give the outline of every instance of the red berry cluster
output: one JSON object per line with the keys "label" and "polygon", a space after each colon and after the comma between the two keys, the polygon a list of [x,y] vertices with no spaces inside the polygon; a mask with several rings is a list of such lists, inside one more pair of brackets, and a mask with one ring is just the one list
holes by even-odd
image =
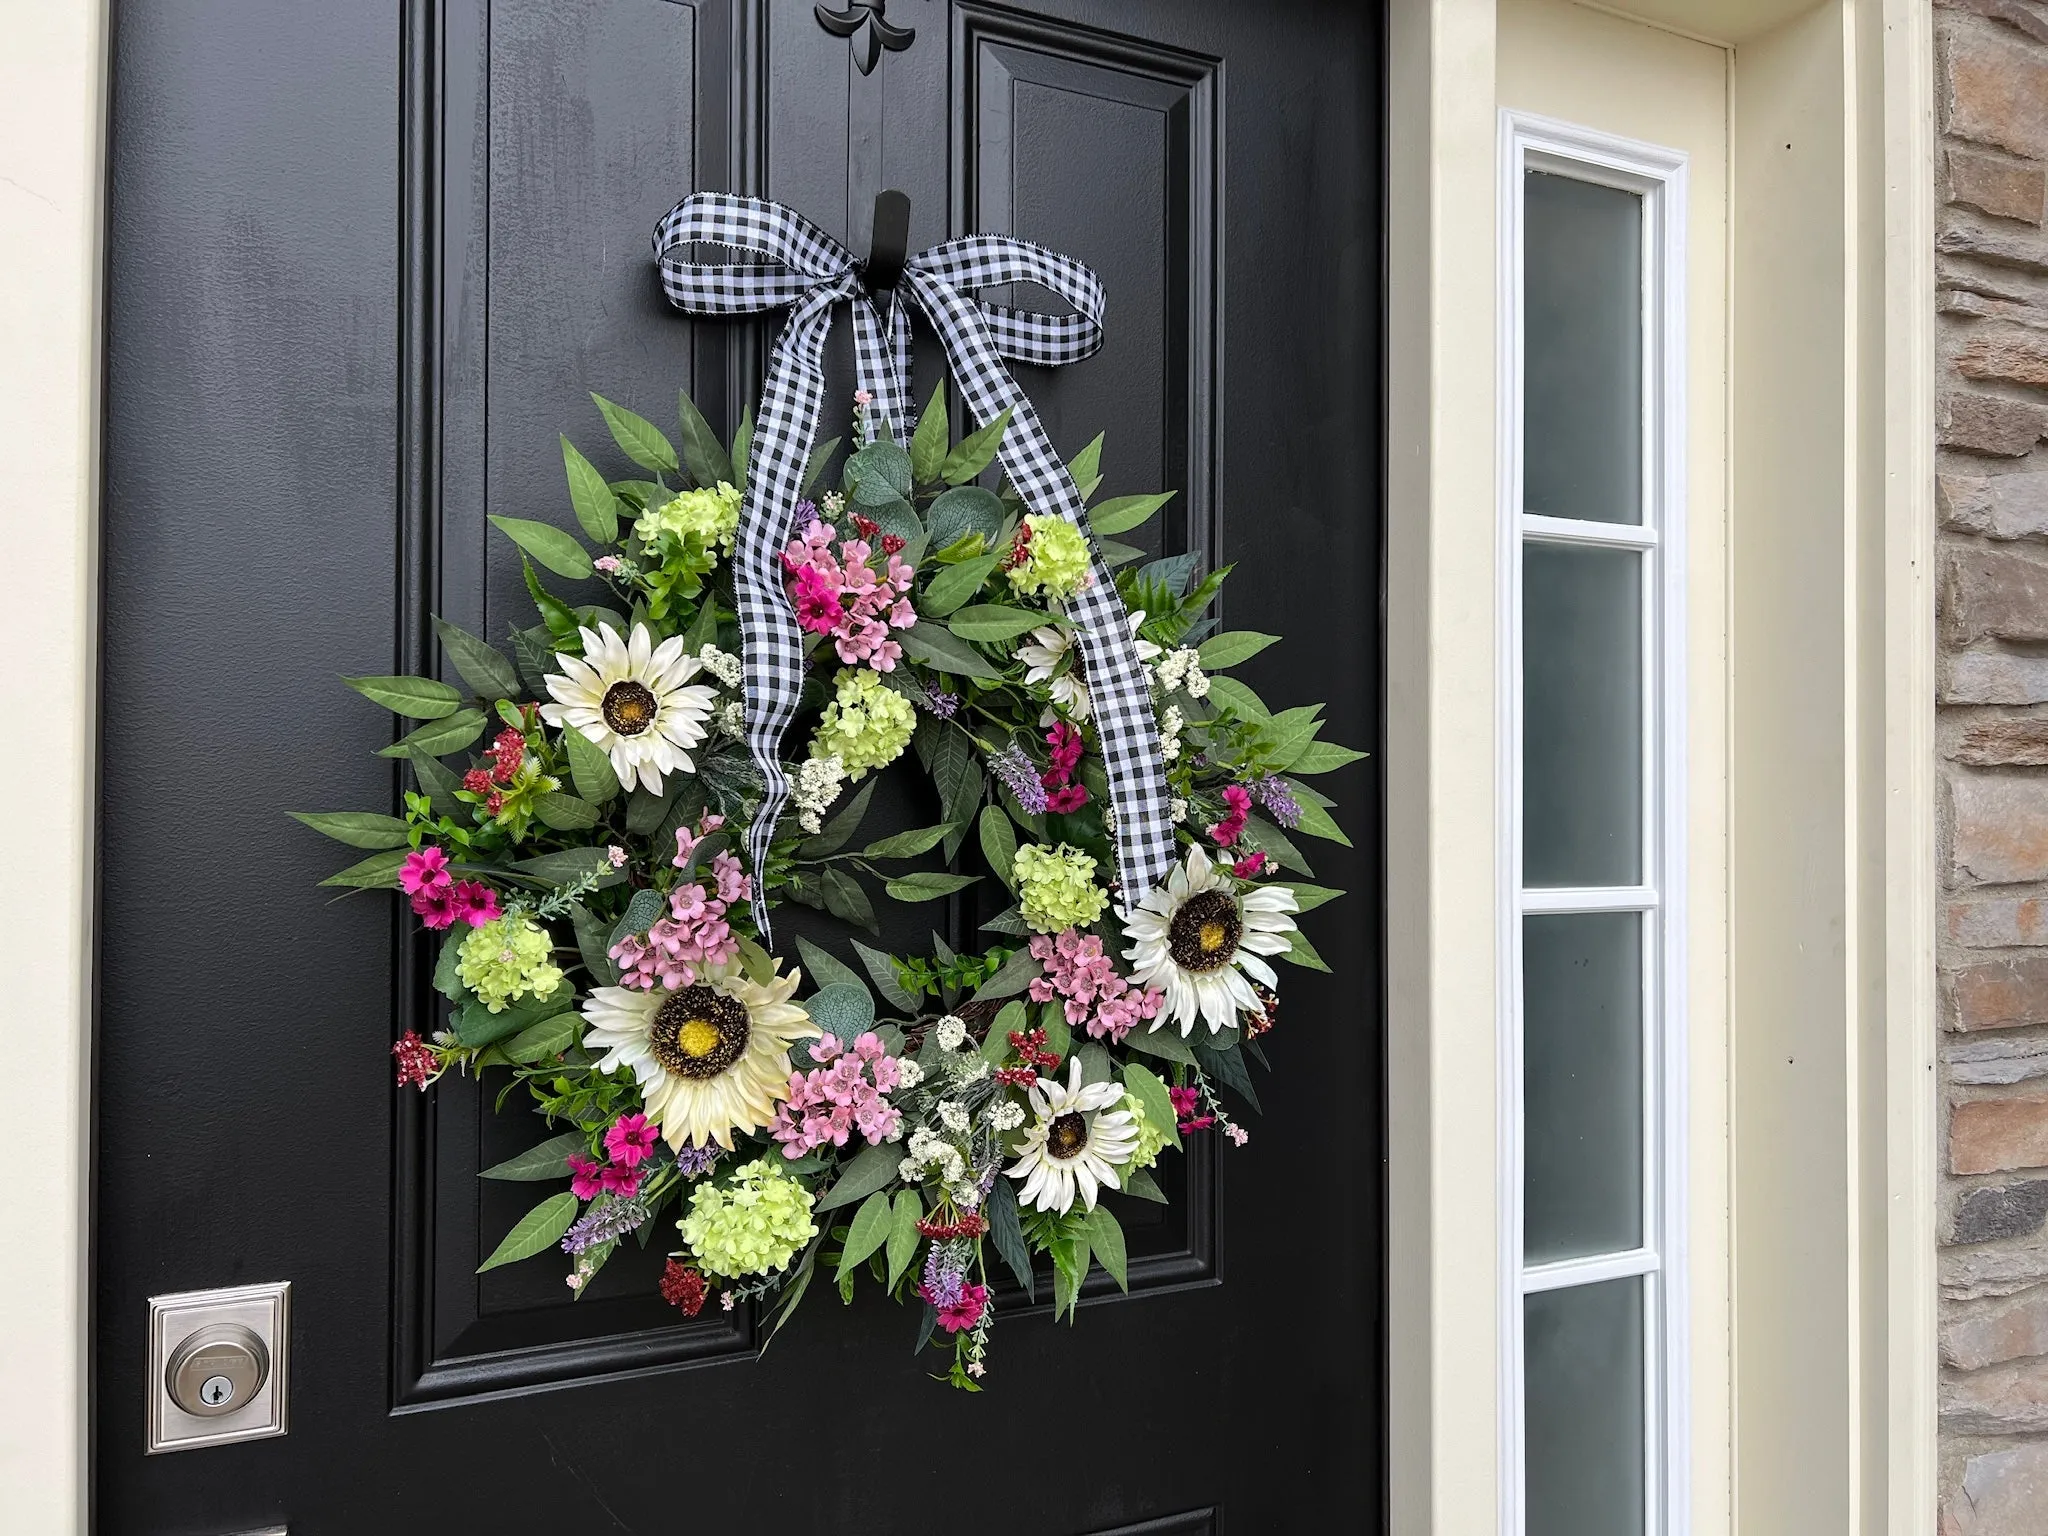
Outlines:
{"label": "red berry cluster", "polygon": [[880,530],[878,523],[857,512],[851,516],[856,529],[863,539],[872,540]]}
{"label": "red berry cluster", "polygon": [[1028,1068],[1000,1068],[992,1074],[994,1081],[1001,1085],[1028,1088],[1036,1084],[1038,1076],[1035,1070]]}
{"label": "red berry cluster", "polygon": [[659,1284],[660,1294],[665,1301],[677,1307],[687,1316],[695,1317],[700,1312],[708,1295],[708,1285],[703,1275],[697,1270],[671,1259],[667,1262]]}
{"label": "red berry cluster", "polygon": [[397,1086],[417,1085],[424,1091],[438,1070],[438,1059],[416,1031],[407,1031],[391,1048],[397,1064]]}
{"label": "red berry cluster", "polygon": [[897,555],[906,545],[906,540],[901,536],[893,533],[883,534],[880,544],[881,549],[885,555]]}
{"label": "red berry cluster", "polygon": [[1028,548],[1032,535],[1032,531],[1028,523],[1020,523],[1014,534],[1010,548],[999,564],[999,568],[1005,571],[1013,570],[1023,565],[1028,557]]}
{"label": "red berry cluster", "polygon": [[1045,1049],[1047,1038],[1044,1028],[1035,1028],[1027,1032],[1009,1031],[1007,1038],[1013,1050],[1027,1066],[1049,1069],[1058,1066],[1060,1055]]}
{"label": "red berry cluster", "polygon": [[1243,1023],[1244,1039],[1255,1039],[1270,1031],[1278,1021],[1279,1001],[1276,992],[1254,981],[1253,989],[1260,1003],[1260,1012],[1245,1014]]}
{"label": "red berry cluster", "polygon": [[948,1222],[932,1217],[921,1218],[917,1223],[917,1231],[925,1237],[939,1240],[981,1237],[988,1229],[988,1223],[977,1212],[960,1213],[956,1220]]}

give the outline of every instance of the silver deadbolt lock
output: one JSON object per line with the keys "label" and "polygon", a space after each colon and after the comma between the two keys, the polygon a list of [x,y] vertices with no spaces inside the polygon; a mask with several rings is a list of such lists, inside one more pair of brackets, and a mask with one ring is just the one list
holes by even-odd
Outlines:
{"label": "silver deadbolt lock", "polygon": [[166,1365],[165,1386],[176,1406],[195,1417],[214,1417],[234,1411],[252,1401],[269,1375],[269,1351],[257,1333],[239,1324],[227,1323],[202,1328],[177,1345]]}

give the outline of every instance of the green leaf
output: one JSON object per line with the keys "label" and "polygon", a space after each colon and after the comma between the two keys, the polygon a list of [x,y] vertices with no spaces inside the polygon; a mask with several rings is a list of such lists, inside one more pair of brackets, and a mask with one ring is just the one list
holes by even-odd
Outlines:
{"label": "green leaf", "polygon": [[912,491],[912,463],[905,449],[885,438],[865,445],[848,460],[845,477],[852,488],[852,501],[861,506],[883,506],[908,499]]}
{"label": "green leaf", "polygon": [[1262,729],[1261,734],[1266,744],[1262,754],[1278,765],[1284,765],[1314,738],[1321,725],[1320,716],[1322,705],[1312,705],[1288,709],[1272,716]]}
{"label": "green leaf", "polygon": [[503,1050],[509,1059],[519,1064],[529,1064],[563,1052],[575,1041],[579,1015],[573,1011],[566,1011],[527,1027],[505,1044]]}
{"label": "green leaf", "polygon": [[466,925],[452,929],[444,935],[437,958],[432,980],[435,990],[453,1002],[462,1003],[469,993],[459,974],[461,940],[470,932]]}
{"label": "green leaf", "polygon": [[743,968],[749,979],[762,986],[770,985],[776,976],[775,960],[755,939],[739,934],[736,939]]}
{"label": "green leaf", "polygon": [[[836,985],[849,985],[865,992],[867,988],[859,975],[831,954],[807,939],[798,936],[797,941],[800,957],[814,986],[821,989]],[[870,1018],[873,1011],[870,1003]]]}
{"label": "green leaf", "polygon": [[870,901],[857,882],[837,868],[825,870],[820,879],[821,892],[828,911],[841,920],[875,933],[880,932]]}
{"label": "green leaf", "polygon": [[1082,1080],[1084,1087],[1112,1081],[1116,1074],[1113,1060],[1104,1046],[1094,1041],[1087,1041],[1082,1044],[1076,1053],[1082,1065]]}
{"label": "green leaf", "polygon": [[1026,989],[1031,981],[1043,973],[1042,964],[1026,949],[1019,949],[974,993],[974,1001],[993,1000],[1013,997]]}
{"label": "green leaf", "polygon": [[488,519],[536,561],[555,574],[572,579],[582,579],[592,575],[593,567],[589,553],[570,535],[548,523],[489,514]]}
{"label": "green leaf", "polygon": [[944,568],[932,579],[918,606],[927,618],[942,618],[953,613],[978,594],[1003,557],[999,552],[972,558]]}
{"label": "green leaf", "polygon": [[570,906],[572,925],[580,955],[586,968],[599,985],[617,986],[619,973],[616,965],[609,957],[610,936],[609,927],[580,902],[572,902]]}
{"label": "green leaf", "polygon": [[907,902],[921,902],[938,899],[978,882],[981,876],[953,874],[929,871],[919,871],[885,882],[885,889],[888,895],[897,900]]}
{"label": "green leaf", "polygon": [[1054,1320],[1058,1320],[1064,1312],[1070,1317],[1076,1308],[1087,1264],[1088,1247],[1085,1223],[1079,1236],[1062,1236],[1055,1238],[1051,1245],[1051,1253],[1054,1263]]}
{"label": "green leaf", "polygon": [[734,474],[732,482],[735,488],[742,491],[746,490],[754,428],[750,405],[743,408],[742,420],[734,436],[731,456]]}
{"label": "green leaf", "polygon": [[1241,663],[1278,641],[1279,636],[1252,631],[1225,631],[1208,637],[1198,648],[1199,662],[1205,671],[1218,671]]}
{"label": "green leaf", "polygon": [[435,680],[405,676],[346,677],[342,679],[348,686],[394,713],[407,718],[425,721],[440,720],[461,708],[463,700],[459,691],[452,686]]}
{"label": "green leaf", "polygon": [[1012,413],[1007,408],[987,424],[964,438],[945,456],[940,469],[940,478],[950,485],[963,485],[979,476],[995,458]]}
{"label": "green leaf", "polygon": [[1239,1094],[1256,1111],[1260,1106],[1242,1053],[1235,1045],[1219,1046],[1198,1040],[1194,1047],[1199,1065],[1212,1077],[1222,1082]]}
{"label": "green leaf", "polygon": [[943,492],[931,503],[927,516],[933,548],[944,549],[969,534],[980,535],[986,547],[992,547],[1000,538],[1009,513],[1000,498],[985,488],[977,486],[959,486]]}
{"label": "green leaf", "polygon": [[953,828],[948,822],[930,827],[905,831],[869,844],[862,852],[862,856],[868,858],[910,858],[928,851],[942,841]]}
{"label": "green leaf", "polygon": [[452,1021],[458,1040],[465,1046],[482,1047],[517,1034],[531,1025],[562,1011],[573,996],[573,989],[564,981],[545,997],[527,997],[494,1013],[479,1001],[473,1001],[455,1012]]}
{"label": "green leaf", "polygon": [[445,652],[457,671],[482,699],[491,700],[516,698],[521,690],[516,672],[510,662],[493,647],[448,621],[436,618],[435,626]]}
{"label": "green leaf", "polygon": [[421,791],[428,794],[432,808],[437,814],[453,816],[466,813],[466,807],[454,797],[460,785],[460,779],[436,758],[424,752],[412,752],[407,754]]}
{"label": "green leaf", "polygon": [[625,911],[611,930],[606,943],[606,950],[617,946],[627,937],[644,935],[665,910],[666,901],[662,893],[651,889],[641,889],[634,892]]}
{"label": "green leaf", "polygon": [[886,1249],[888,1268],[888,1287],[893,1290],[914,1258],[920,1237],[917,1225],[923,1214],[922,1200],[917,1190],[906,1188],[897,1193],[894,1200]]}
{"label": "green leaf", "polygon": [[1290,775],[1312,775],[1328,772],[1366,758],[1368,754],[1333,743],[1316,740],[1309,742],[1284,768]]}
{"label": "green leaf", "polygon": [[680,467],[676,450],[664,434],[647,419],[594,393],[591,397],[602,413],[615,441],[628,458],[644,469],[654,472],[674,472]]}
{"label": "green leaf", "polygon": [[579,523],[589,537],[602,545],[617,542],[620,522],[618,498],[602,475],[573,445],[564,435],[560,440],[572,506]]}
{"label": "green leaf", "polygon": [[990,1235],[1000,1255],[1030,1299],[1035,1301],[1035,1276],[1029,1251],[1025,1244],[1012,1180],[998,1177],[984,1206],[990,1222]]}
{"label": "green leaf", "polygon": [[1178,1117],[1173,1107],[1167,1087],[1163,1080],[1142,1064],[1128,1061],[1123,1068],[1123,1080],[1126,1091],[1141,1104],[1147,1124],[1164,1135],[1168,1144],[1177,1147],[1181,1145],[1177,1129]]}
{"label": "green leaf", "polygon": [[1151,495],[1136,495],[1112,498],[1088,512],[1089,527],[1099,536],[1109,536],[1123,533],[1142,525],[1174,498],[1175,491]]}
{"label": "green leaf", "polygon": [[563,736],[572,776],[578,794],[586,801],[594,805],[604,805],[618,795],[621,786],[607,754],[579,730],[572,726],[564,729]]}
{"label": "green leaf", "polygon": [[626,825],[629,832],[637,836],[650,836],[662,825],[679,796],[686,781],[682,775],[671,775],[666,781],[666,788],[658,794],[637,788],[628,797]]}
{"label": "green leaf", "polygon": [[805,497],[811,496],[830,465],[831,460],[843,440],[837,436],[815,446],[807,466],[802,492]]}
{"label": "green leaf", "polygon": [[910,994],[897,978],[893,963],[887,954],[853,940],[855,949],[882,996],[893,1005],[908,1011],[915,1011],[919,1006],[918,999]]}
{"label": "green leaf", "polygon": [[910,658],[941,671],[988,681],[1001,680],[1001,671],[964,641],[935,625],[921,624],[911,629],[896,632],[894,636]]}
{"label": "green leaf", "polygon": [[477,1177],[491,1180],[529,1182],[568,1177],[566,1158],[571,1155],[584,1155],[589,1147],[587,1137],[582,1132],[567,1132],[552,1138],[512,1158],[481,1171]]}
{"label": "green leaf", "polygon": [[396,888],[398,884],[398,871],[409,851],[403,847],[377,853],[319,882],[321,886],[343,887],[365,889]]}
{"label": "green leaf", "polygon": [[945,385],[942,381],[934,390],[910,442],[909,452],[914,478],[920,485],[937,479],[948,448],[950,428],[945,397]]}
{"label": "green leaf", "polygon": [[1189,1065],[1196,1065],[1196,1057],[1190,1048],[1174,1030],[1174,1026],[1169,1023],[1154,1031],[1134,1030],[1124,1042],[1128,1049]]}
{"label": "green leaf", "polygon": [[1072,1047],[1072,1034],[1061,1004],[1052,1001],[1041,1008],[1040,1023],[1046,1034],[1045,1049],[1058,1058],[1062,1066]]}
{"label": "green leaf", "polygon": [[433,757],[445,756],[468,748],[484,731],[488,719],[481,710],[467,709],[443,719],[432,721],[416,729],[390,746],[379,750],[379,756],[404,757],[416,752]]}
{"label": "green leaf", "polygon": [[1146,552],[1142,549],[1116,540],[1099,538],[1096,542],[1097,551],[1105,565],[1112,569],[1142,558]]}
{"label": "green leaf", "polygon": [[891,1234],[893,1219],[892,1203],[886,1191],[877,1190],[866,1198],[853,1220],[836,1273],[837,1278],[844,1279],[852,1269],[884,1246]]}
{"label": "green leaf", "polygon": [[1264,851],[1273,860],[1284,866],[1306,874],[1313,874],[1313,870],[1295,845],[1285,834],[1261,817],[1253,816],[1248,819],[1242,836],[1248,850]]}
{"label": "green leaf", "polygon": [[312,829],[347,845],[368,849],[395,849],[406,845],[409,834],[405,820],[381,814],[364,812],[312,813],[289,812],[292,817]]}
{"label": "green leaf", "polygon": [[508,867],[559,887],[573,884],[593,873],[611,871],[611,863],[603,848],[581,847],[552,852],[512,862]]}
{"label": "green leaf", "polygon": [[568,832],[587,830],[597,825],[599,818],[598,808],[582,798],[559,791],[541,793],[534,804],[540,820],[552,830]]}
{"label": "green leaf", "polygon": [[479,1273],[544,1252],[558,1243],[578,1214],[579,1203],[573,1194],[564,1191],[539,1204],[511,1230],[490,1256],[476,1269]]}
{"label": "green leaf", "polygon": [[822,831],[799,845],[797,857],[807,860],[822,859],[840,851],[856,832],[865,815],[877,781],[871,778],[844,808],[824,823]]}
{"label": "green leaf", "polygon": [[1229,708],[1240,718],[1256,722],[1269,718],[1269,712],[1256,693],[1237,679],[1225,676],[1211,677],[1208,699],[1212,706]]}
{"label": "green leaf", "polygon": [[1012,1033],[1021,1033],[1029,1027],[1029,1015],[1024,1001],[1011,1000],[1001,1007],[987,1029],[979,1053],[992,1066],[1000,1066],[1011,1052],[1007,1037]]}
{"label": "green leaf", "polygon": [[[525,583],[549,635],[556,645],[580,648],[579,619],[572,608],[544,588],[530,562],[522,556],[522,566]],[[552,665],[552,657],[542,666]]]}
{"label": "green leaf", "polygon": [[849,1047],[858,1036],[872,1028],[875,1016],[874,999],[866,987],[854,981],[835,981],[821,989],[802,1005],[814,1023]]}
{"label": "green leaf", "polygon": [[1148,1170],[1137,1168],[1129,1168],[1123,1171],[1123,1191],[1127,1196],[1160,1204],[1170,1204],[1168,1197]]}
{"label": "green leaf", "polygon": [[1297,965],[1327,973],[1331,973],[1331,967],[1325,962],[1309,940],[1300,930],[1296,929],[1289,936],[1289,948],[1278,957]]}
{"label": "green leaf", "polygon": [[1301,882],[1286,881],[1274,883],[1285,885],[1295,893],[1297,904],[1297,911],[1305,913],[1345,894],[1342,890]]}
{"label": "green leaf", "polygon": [[896,1143],[884,1143],[865,1147],[844,1165],[838,1179],[817,1202],[815,1211],[829,1211],[862,1199],[892,1182],[903,1159],[903,1147]]}
{"label": "green leaf", "polygon": [[983,604],[960,610],[947,621],[953,634],[963,639],[986,643],[1002,643],[1046,624],[1046,614],[995,604]]}
{"label": "green leaf", "polygon": [[722,482],[733,483],[734,470],[722,443],[686,392],[678,391],[678,411],[682,442],[682,459],[698,487],[711,488]]}
{"label": "green leaf", "polygon": [[1310,799],[1297,796],[1300,814],[1296,830],[1350,847],[1351,841],[1326,808]]}
{"label": "green leaf", "polygon": [[1124,1291],[1128,1293],[1127,1260],[1125,1238],[1119,1223],[1106,1206],[1098,1204],[1088,1215],[1087,1224],[1089,1246],[1095,1258]]}
{"label": "green leaf", "polygon": [[1008,890],[1015,891],[1014,865],[1017,843],[1011,821],[1001,808],[995,805],[984,806],[979,821],[980,846],[990,867]]}
{"label": "green leaf", "polygon": [[1070,475],[1078,487],[1087,487],[1100,482],[1100,461],[1106,433],[1099,433],[1067,466]]}

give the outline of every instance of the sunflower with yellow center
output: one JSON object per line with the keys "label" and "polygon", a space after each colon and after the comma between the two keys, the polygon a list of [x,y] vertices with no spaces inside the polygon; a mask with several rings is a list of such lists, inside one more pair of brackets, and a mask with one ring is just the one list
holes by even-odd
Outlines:
{"label": "sunflower with yellow center", "polygon": [[640,1087],[647,1117],[657,1123],[670,1146],[717,1144],[731,1151],[734,1134],[766,1128],[788,1091],[788,1047],[797,1040],[821,1035],[802,1007],[789,1001],[801,980],[800,970],[772,977],[766,985],[753,981],[736,963],[698,968],[698,981],[677,991],[597,987],[583,1007],[585,1048],[606,1053],[598,1063],[600,1072],[630,1066]]}

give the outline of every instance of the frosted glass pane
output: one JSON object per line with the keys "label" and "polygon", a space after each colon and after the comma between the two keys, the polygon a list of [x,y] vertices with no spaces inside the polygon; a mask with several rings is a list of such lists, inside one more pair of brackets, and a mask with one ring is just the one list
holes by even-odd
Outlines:
{"label": "frosted glass pane", "polygon": [[1524,547],[1524,882],[1533,886],[1632,885],[1642,880],[1642,665],[1641,552],[1529,542]]}
{"label": "frosted glass pane", "polygon": [[1644,1536],[1645,1474],[1643,1280],[1631,1278],[1530,1295],[1525,1300],[1526,1399],[1525,1421],[1526,1530],[1529,1536]]}
{"label": "frosted glass pane", "polygon": [[1641,513],[1642,265],[1642,198],[1634,193],[1540,172],[1525,175],[1524,328],[1524,507],[1531,512],[1605,522],[1640,523]]}
{"label": "frosted glass pane", "polygon": [[1524,1028],[1524,1253],[1530,1263],[1633,1249],[1641,1245],[1644,1156],[1643,1138],[1642,913],[1531,915],[1524,919],[1523,966]]}

